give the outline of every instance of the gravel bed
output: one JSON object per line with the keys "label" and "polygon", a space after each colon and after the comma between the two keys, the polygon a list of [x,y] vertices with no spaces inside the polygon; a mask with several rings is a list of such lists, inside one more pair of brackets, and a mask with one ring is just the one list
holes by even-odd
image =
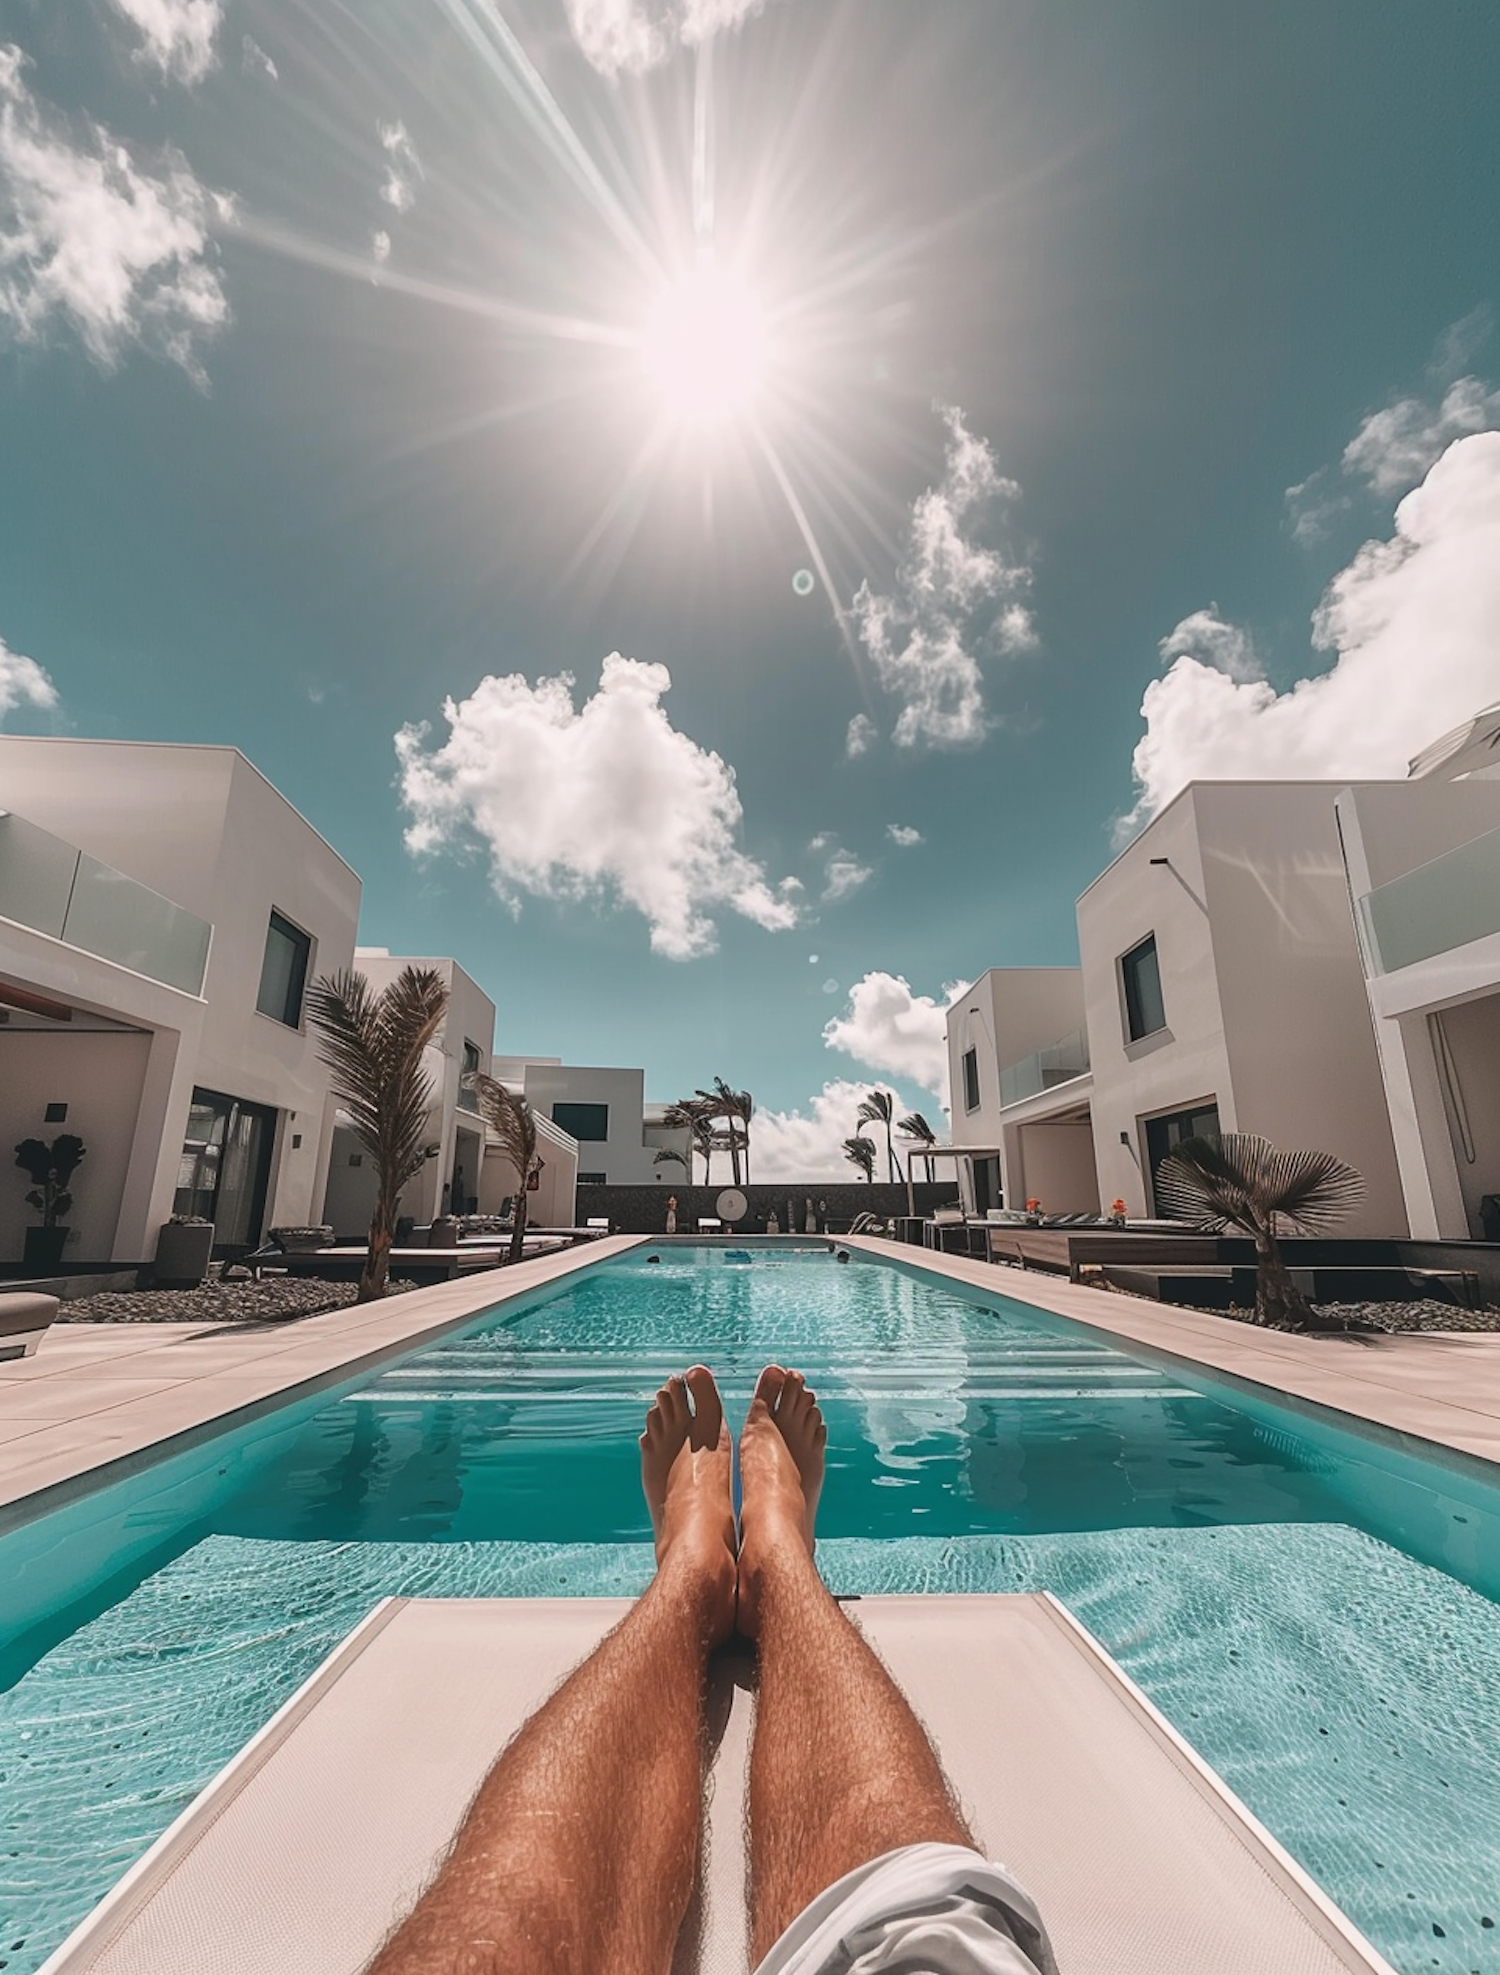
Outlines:
{"label": "gravel bed", "polygon": [[[358,1285],[299,1277],[268,1276],[257,1282],[207,1283],[197,1289],[106,1292],[62,1303],[56,1322],[155,1323],[159,1322],[206,1323],[269,1322],[293,1320],[353,1304]],[[417,1285],[404,1281],[391,1281],[386,1294],[401,1294]]]}
{"label": "gravel bed", "polygon": [[1414,1332],[1500,1332],[1500,1309],[1489,1308],[1471,1309],[1436,1299],[1427,1298],[1404,1302],[1362,1302],[1319,1305],[1314,1306],[1325,1319],[1349,1327],[1373,1329],[1392,1334]]}

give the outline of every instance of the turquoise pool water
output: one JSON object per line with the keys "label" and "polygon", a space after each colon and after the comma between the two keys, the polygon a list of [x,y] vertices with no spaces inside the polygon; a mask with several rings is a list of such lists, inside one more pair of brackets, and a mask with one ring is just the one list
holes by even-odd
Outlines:
{"label": "turquoise pool water", "polygon": [[970,1297],[898,1266],[835,1264],[825,1252],[758,1251],[745,1263],[708,1251],[663,1249],[660,1267],[633,1256],[575,1277],[550,1298],[395,1364],[361,1389],[288,1411],[0,1540],[0,1576],[18,1634],[0,1643],[0,1969],[28,1972],[380,1595],[588,1595],[638,1590],[651,1568],[634,1448],[643,1409],[664,1374],[700,1356],[716,1368],[733,1418],[768,1358],[799,1364],[818,1387],[830,1425],[830,1470],[821,1519],[823,1569],[840,1591],[1054,1589],[1401,1970],[1500,1971],[1500,1778],[1493,1721],[1500,1671],[1500,1493],[1482,1480],[1122,1354],[1081,1328],[1002,1299]]}

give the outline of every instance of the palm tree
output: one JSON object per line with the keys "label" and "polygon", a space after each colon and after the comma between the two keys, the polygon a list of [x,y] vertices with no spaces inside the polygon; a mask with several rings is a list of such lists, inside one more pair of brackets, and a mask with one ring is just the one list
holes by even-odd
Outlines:
{"label": "palm tree", "polygon": [[730,1151],[732,1182],[737,1186],[741,1183],[741,1151],[745,1154],[744,1180],[748,1181],[748,1123],[754,1107],[749,1093],[736,1092],[722,1076],[715,1076],[712,1091],[698,1089],[695,1100],[711,1120],[723,1120],[728,1132],[716,1136],[716,1147]]}
{"label": "palm tree", "polygon": [[846,1159],[862,1172],[867,1182],[872,1183],[876,1156],[876,1147],[874,1141],[864,1135],[858,1134],[843,1141],[843,1148]]}
{"label": "palm tree", "polygon": [[[936,1134],[921,1112],[914,1112],[898,1121],[897,1129],[910,1145],[934,1146],[937,1142]],[[906,1176],[909,1215],[914,1217],[915,1212],[911,1170],[912,1159],[917,1155],[909,1149],[907,1153]],[[926,1160],[927,1179],[930,1185],[932,1177],[932,1162],[929,1156]]]}
{"label": "palm tree", "polygon": [[1215,1138],[1187,1139],[1162,1161],[1155,1174],[1155,1201],[1167,1214],[1207,1229],[1237,1228],[1254,1239],[1257,1260],[1256,1323],[1293,1330],[1324,1327],[1293,1280],[1277,1240],[1279,1220],[1309,1235],[1326,1231],[1362,1200],[1366,1184],[1358,1172],[1331,1154],[1314,1151],[1280,1152],[1263,1136],[1227,1132]]}
{"label": "palm tree", "polygon": [[316,980],[307,996],[307,1014],[318,1035],[318,1054],[331,1071],[330,1084],[358,1140],[373,1161],[377,1192],[356,1300],[362,1304],[385,1294],[389,1256],[402,1189],[424,1163],[433,1088],[422,1066],[422,1055],[440,1027],[448,1006],[448,990],[438,971],[409,966],[378,994],[365,976],[351,970]]}
{"label": "palm tree", "polygon": [[736,1115],[742,1127],[744,1159],[744,1179],[746,1184],[750,1184],[750,1136],[749,1127],[755,1111],[755,1101],[752,1094],[746,1090],[733,1093]]}
{"label": "palm tree", "polygon": [[518,1174],[518,1186],[514,1199],[509,1264],[522,1260],[528,1208],[528,1186],[533,1173],[539,1169],[537,1147],[538,1135],[535,1115],[528,1099],[485,1073],[474,1072],[464,1078],[465,1084],[475,1092],[481,1117],[492,1130],[506,1159]]}
{"label": "palm tree", "polygon": [[892,1122],[894,1114],[894,1097],[892,1093],[875,1088],[867,1094],[858,1107],[857,1118],[859,1122],[881,1122],[884,1127],[887,1145],[888,1177],[892,1184],[897,1183],[899,1176],[894,1157],[892,1137]]}
{"label": "palm tree", "polygon": [[708,1184],[712,1146],[704,1142],[712,1136],[711,1114],[705,1106],[713,1102],[696,1096],[679,1100],[664,1110],[661,1123],[666,1129],[686,1131],[689,1135],[689,1144],[685,1154],[669,1150],[660,1155],[654,1163],[678,1160],[686,1167],[690,1184],[692,1180],[692,1157],[695,1152],[703,1156],[705,1163],[704,1184]]}

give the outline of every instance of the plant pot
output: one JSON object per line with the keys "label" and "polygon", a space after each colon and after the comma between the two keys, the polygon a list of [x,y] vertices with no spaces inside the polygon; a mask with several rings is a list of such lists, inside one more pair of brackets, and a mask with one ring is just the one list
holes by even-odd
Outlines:
{"label": "plant pot", "polygon": [[47,1226],[30,1225],[25,1230],[23,1265],[26,1269],[53,1273],[60,1268],[71,1229],[63,1225]]}
{"label": "plant pot", "polygon": [[206,1278],[216,1231],[210,1222],[200,1225],[167,1223],[160,1228],[153,1267],[152,1284],[157,1289],[190,1289],[200,1287]]}
{"label": "plant pot", "polygon": [[333,1244],[335,1230],[330,1226],[325,1225],[316,1227],[286,1228],[274,1228],[270,1230],[270,1237],[285,1254],[304,1254],[315,1253]]}

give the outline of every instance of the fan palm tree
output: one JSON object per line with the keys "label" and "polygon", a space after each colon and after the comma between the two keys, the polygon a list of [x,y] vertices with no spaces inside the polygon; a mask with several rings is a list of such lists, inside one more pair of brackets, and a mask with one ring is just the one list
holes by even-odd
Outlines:
{"label": "fan palm tree", "polygon": [[[910,1146],[933,1147],[937,1142],[936,1134],[921,1112],[915,1112],[899,1120],[896,1128]],[[911,1163],[916,1154],[908,1149],[907,1158],[906,1177],[909,1215],[914,1216],[915,1212],[911,1172]],[[926,1161],[927,1178],[930,1185],[932,1177],[932,1163],[930,1156]]]}
{"label": "fan palm tree", "polygon": [[528,1186],[533,1173],[539,1170],[537,1120],[528,1099],[485,1073],[475,1071],[464,1078],[465,1085],[475,1092],[481,1117],[492,1130],[506,1159],[518,1174],[518,1186],[514,1199],[509,1264],[522,1260],[528,1208]]}
{"label": "fan palm tree", "polygon": [[318,1034],[318,1054],[329,1069],[332,1092],[346,1113],[356,1137],[371,1158],[376,1178],[376,1196],[356,1301],[363,1303],[383,1296],[402,1189],[424,1163],[433,1087],[422,1067],[422,1055],[442,1023],[448,1004],[448,989],[438,971],[409,966],[382,991],[376,992],[366,977],[350,970],[316,980],[307,996],[307,1017]]}
{"label": "fan palm tree", "polygon": [[867,1182],[873,1183],[873,1176],[876,1157],[876,1147],[874,1141],[860,1133],[843,1141],[843,1148],[846,1159],[862,1172]]}
{"label": "fan palm tree", "polygon": [[1183,1141],[1158,1166],[1154,1183],[1157,1205],[1169,1215],[1207,1229],[1237,1228],[1254,1240],[1257,1264],[1255,1322],[1269,1326],[1298,1329],[1320,1328],[1320,1320],[1292,1279],[1277,1240],[1280,1221],[1308,1235],[1325,1232],[1361,1201],[1366,1183],[1354,1169],[1332,1155],[1315,1151],[1278,1151],[1266,1138],[1246,1133],[1226,1133]]}
{"label": "fan palm tree", "polygon": [[892,1133],[895,1100],[892,1093],[875,1088],[867,1094],[858,1107],[857,1118],[859,1122],[880,1122],[884,1127],[887,1148],[888,1178],[894,1185],[899,1177],[894,1156]]}

